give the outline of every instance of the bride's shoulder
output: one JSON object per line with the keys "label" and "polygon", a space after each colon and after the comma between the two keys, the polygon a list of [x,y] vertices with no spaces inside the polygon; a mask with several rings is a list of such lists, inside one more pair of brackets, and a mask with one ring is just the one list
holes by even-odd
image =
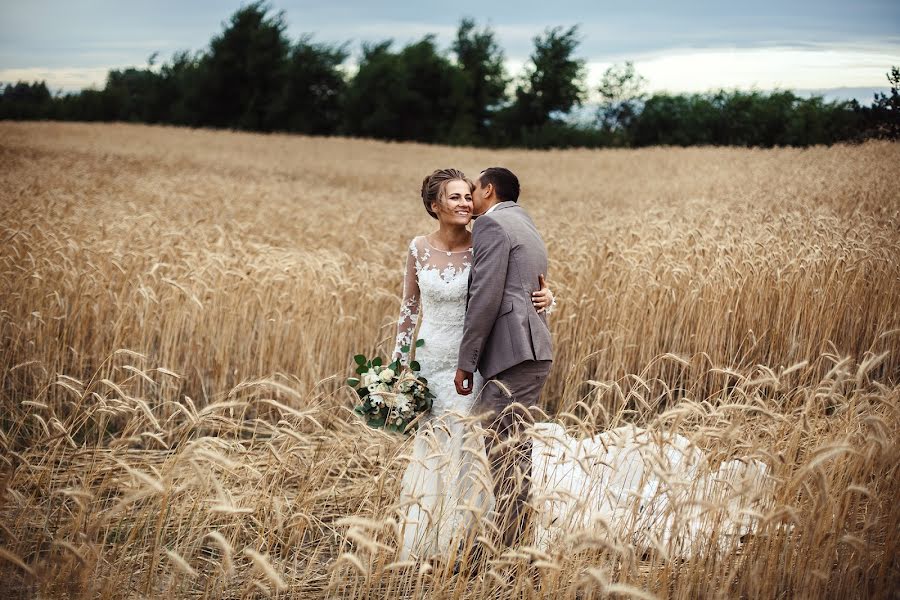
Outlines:
{"label": "bride's shoulder", "polygon": [[413,237],[409,243],[408,248],[411,252],[423,252],[427,247],[427,241],[425,235],[418,235]]}
{"label": "bride's shoulder", "polygon": [[419,235],[411,239],[407,247],[407,254],[413,258],[418,262],[427,256],[427,246],[425,236]]}

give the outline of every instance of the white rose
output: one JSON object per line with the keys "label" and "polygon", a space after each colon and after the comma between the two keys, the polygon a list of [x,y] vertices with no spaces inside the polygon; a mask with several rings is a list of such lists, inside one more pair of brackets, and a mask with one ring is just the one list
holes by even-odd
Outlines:
{"label": "white rose", "polygon": [[400,412],[406,412],[412,410],[412,398],[407,394],[398,394],[395,403],[396,408]]}
{"label": "white rose", "polygon": [[376,394],[370,394],[369,398],[372,405],[375,406],[382,404],[382,397]]}
{"label": "white rose", "polygon": [[379,375],[372,370],[370,370],[363,374],[363,384],[367,387],[373,386],[375,384],[379,381]]}
{"label": "white rose", "polygon": [[380,376],[381,380],[386,383],[391,381],[394,378],[395,374],[393,370],[389,368],[387,368],[381,371]]}
{"label": "white rose", "polygon": [[400,392],[405,393],[409,392],[411,390],[412,386],[411,382],[409,380],[405,380],[400,383],[398,387]]}

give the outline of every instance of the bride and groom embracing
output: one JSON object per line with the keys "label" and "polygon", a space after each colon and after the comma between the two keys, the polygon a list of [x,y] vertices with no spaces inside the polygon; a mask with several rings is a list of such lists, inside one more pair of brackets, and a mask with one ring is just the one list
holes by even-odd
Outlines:
{"label": "bride and groom embracing", "polygon": [[[493,167],[483,170],[473,182],[457,169],[439,169],[424,179],[421,195],[426,212],[440,223],[437,231],[410,241],[395,357],[407,360],[400,348],[411,347],[417,325],[419,338],[426,342],[415,357],[435,397],[430,415],[415,437],[409,465],[403,475],[400,502],[403,532],[402,557],[426,558],[455,551],[466,537],[471,544],[477,525],[490,521],[494,547],[529,543],[521,538],[527,528],[532,446],[525,429],[532,421],[528,409],[537,405],[552,363],[552,343],[546,316],[554,301],[543,281],[549,263],[544,241],[525,209],[518,204],[520,186],[517,177],[507,168]],[[466,228],[474,217],[471,233]]]}
{"label": "bride and groom embracing", "polygon": [[[478,567],[488,555],[509,547],[529,546],[546,549],[572,532],[596,529],[644,548],[666,546],[674,553],[687,557],[712,545],[725,552],[758,526],[759,509],[772,499],[772,481],[766,464],[750,456],[714,461],[694,442],[677,433],[623,425],[577,440],[558,424],[532,420],[552,362],[552,343],[546,315],[555,303],[543,280],[548,264],[545,244],[529,215],[518,203],[520,182],[510,170],[496,167],[483,170],[473,182],[457,169],[437,170],[424,180],[421,193],[426,212],[440,223],[438,230],[410,242],[394,358],[407,363],[404,348],[415,349],[415,336],[426,342],[415,357],[434,397],[432,409],[414,437],[397,504],[401,530],[400,559],[457,561]],[[471,234],[466,228],[476,215]]]}

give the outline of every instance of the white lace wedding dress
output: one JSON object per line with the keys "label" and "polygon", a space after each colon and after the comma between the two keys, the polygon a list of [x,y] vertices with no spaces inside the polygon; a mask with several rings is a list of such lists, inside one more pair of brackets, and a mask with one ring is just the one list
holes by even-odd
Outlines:
{"label": "white lace wedding dress", "polygon": [[[615,543],[630,543],[642,548],[663,548],[666,553],[688,556],[707,546],[711,538],[722,548],[755,528],[754,508],[770,496],[770,480],[763,462],[737,459],[715,466],[707,462],[705,454],[683,436],[649,431],[630,426],[620,427],[578,441],[556,423],[538,423],[533,429],[531,504],[536,507],[535,539],[522,542],[545,549],[579,531],[603,535]],[[449,555],[480,518],[491,518],[494,505],[491,477],[485,464],[483,439],[467,417],[483,383],[476,372],[472,395],[458,396],[454,383],[458,351],[463,329],[471,251],[449,253],[432,248],[423,236],[410,242],[395,355],[402,355],[400,348],[414,343],[414,337],[425,341],[415,357],[435,397],[432,412],[413,440],[409,463],[403,475],[398,508],[402,530],[401,559]]]}
{"label": "white lace wedding dress", "polygon": [[472,395],[458,396],[454,383],[459,345],[461,340],[465,315],[468,278],[473,251],[449,252],[433,249],[424,237],[416,237],[409,245],[403,295],[394,356],[402,356],[404,364],[409,357],[400,348],[414,344],[414,337],[424,341],[424,345],[415,350],[415,359],[421,365],[420,375],[427,379],[429,388],[435,397],[430,415],[413,440],[410,461],[403,475],[399,509],[402,516],[403,538],[401,557],[425,557],[445,553],[474,523],[480,514],[489,512],[493,504],[492,493],[481,483],[491,481],[476,454],[484,452],[483,442],[466,425],[466,418],[482,385],[481,377],[475,373]]}

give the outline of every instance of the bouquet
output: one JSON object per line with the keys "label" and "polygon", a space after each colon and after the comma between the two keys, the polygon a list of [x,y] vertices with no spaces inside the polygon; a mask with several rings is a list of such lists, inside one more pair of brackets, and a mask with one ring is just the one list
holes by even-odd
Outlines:
{"label": "bouquet", "polygon": [[[397,432],[405,432],[420,414],[430,410],[434,396],[429,390],[426,379],[417,375],[421,366],[413,359],[405,369],[398,359],[386,366],[380,356],[368,360],[363,354],[354,356],[357,377],[349,378],[346,383],[354,388],[362,402],[353,409],[357,414],[361,415],[369,426]],[[415,344],[416,349],[424,345],[424,340],[419,339]],[[410,351],[410,346],[402,346],[401,351],[405,353]]]}

